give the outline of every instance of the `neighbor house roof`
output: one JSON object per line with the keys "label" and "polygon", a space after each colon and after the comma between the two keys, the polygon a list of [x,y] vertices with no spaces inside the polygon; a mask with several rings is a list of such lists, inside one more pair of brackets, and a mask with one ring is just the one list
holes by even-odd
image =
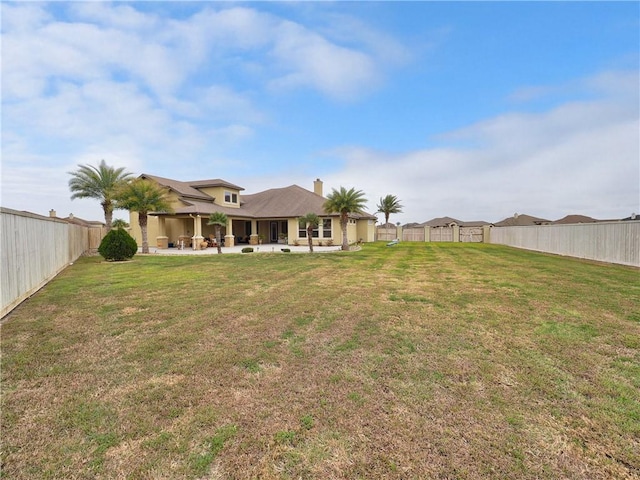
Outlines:
{"label": "neighbor house roof", "polygon": [[448,226],[454,223],[459,225],[462,223],[461,221],[451,217],[446,216],[444,217],[438,217],[422,223],[421,226],[437,227],[444,226]]}
{"label": "neighbor house roof", "polygon": [[72,214],[68,215],[70,216],[60,219],[72,224],[88,227],[92,227],[105,226],[106,224],[100,221],[91,221],[87,220],[77,217]]}
{"label": "neighbor house roof", "polygon": [[599,221],[588,216],[580,215],[567,215],[561,219],[551,222],[553,224],[567,224],[588,223],[594,223]]}
{"label": "neighbor house roof", "polygon": [[539,225],[551,222],[548,220],[523,214],[516,214],[512,217],[509,217],[501,221],[493,224],[498,227],[503,226],[522,226]]}

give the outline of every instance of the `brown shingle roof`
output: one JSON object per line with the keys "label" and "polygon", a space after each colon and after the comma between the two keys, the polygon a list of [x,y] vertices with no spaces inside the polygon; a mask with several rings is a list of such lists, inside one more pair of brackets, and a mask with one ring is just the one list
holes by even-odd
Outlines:
{"label": "brown shingle roof", "polygon": [[[296,185],[280,188],[276,188],[253,194],[241,195],[241,208],[226,207],[214,204],[212,197],[201,192],[197,188],[220,186],[243,191],[243,188],[220,179],[204,180],[184,182],[146,174],[140,176],[150,179],[176,192],[186,205],[175,210],[174,214],[193,214],[208,215],[215,212],[221,212],[234,217],[257,218],[287,218],[303,216],[308,213],[314,213],[321,216],[328,216],[323,207],[327,199],[322,196]],[[351,214],[351,218],[362,219],[376,219],[376,217],[367,213]]]}
{"label": "brown shingle roof", "polygon": [[87,220],[71,215],[62,219],[68,223],[70,223],[83,226],[92,227],[101,226],[105,226],[104,222],[98,221],[91,221]]}
{"label": "brown shingle roof", "polygon": [[232,217],[242,217],[253,218],[245,213],[243,209],[222,206],[207,202],[196,201],[189,199],[182,198],[181,200],[187,204],[183,207],[174,209],[173,215],[184,215],[189,214],[207,216],[216,212],[220,212]]}
{"label": "brown shingle roof", "polygon": [[148,178],[178,193],[178,195],[193,198],[213,201],[212,197],[203,193],[189,185],[188,183],[170,179],[147,174],[142,174],[139,178]]}
{"label": "brown shingle roof", "polygon": [[445,216],[446,217],[438,217],[422,223],[421,226],[428,226],[432,227],[447,226],[453,223],[459,225],[463,222],[454,218]]}
{"label": "brown shingle roof", "polygon": [[200,180],[196,181],[182,182],[194,188],[217,187],[223,187],[233,189],[241,191],[245,189],[241,187],[221,179],[210,179],[208,180]]}
{"label": "brown shingle roof", "polygon": [[501,221],[493,224],[498,227],[503,226],[523,226],[538,225],[547,223],[551,222],[548,220],[523,214],[519,214],[509,217]]}
{"label": "brown shingle roof", "polygon": [[551,222],[553,224],[567,224],[588,223],[592,223],[597,222],[597,220],[587,216],[581,215],[567,215],[561,219]]}
{"label": "brown shingle roof", "polygon": [[288,187],[270,189],[259,193],[242,196],[242,210],[257,218],[294,217],[302,216],[308,213],[314,213],[318,215],[326,215],[323,206],[326,200],[325,198],[296,185],[292,185]]}

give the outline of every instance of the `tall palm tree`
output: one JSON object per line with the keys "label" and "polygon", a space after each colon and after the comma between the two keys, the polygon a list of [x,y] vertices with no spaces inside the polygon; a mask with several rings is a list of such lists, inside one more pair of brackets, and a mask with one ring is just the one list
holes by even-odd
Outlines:
{"label": "tall palm tree", "polygon": [[228,218],[227,215],[221,212],[217,212],[210,214],[209,219],[206,225],[215,225],[215,230],[216,242],[218,254],[222,254],[221,245],[221,227],[226,226],[228,222]]}
{"label": "tall palm tree", "polygon": [[78,171],[72,172],[68,172],[72,177],[69,181],[69,187],[72,194],[71,199],[80,198],[94,198],[100,200],[104,213],[107,230],[112,229],[112,221],[113,211],[115,207],[114,202],[114,196],[117,190],[125,183],[130,180],[132,174],[125,171],[124,167],[116,168],[107,165],[105,161],[101,160],[100,165],[96,167],[89,165],[79,165]]}
{"label": "tall palm tree", "polygon": [[352,188],[346,191],[345,187],[340,187],[340,190],[332,189],[332,193],[327,196],[327,200],[324,205],[324,208],[327,213],[339,213],[343,239],[342,244],[342,250],[345,251],[349,249],[347,231],[347,227],[349,214],[359,214],[363,213],[365,205],[367,201],[364,197],[364,192]]}
{"label": "tall palm tree", "polygon": [[380,202],[377,206],[378,209],[377,212],[384,213],[385,217],[385,225],[389,224],[388,223],[390,214],[402,213],[402,209],[403,207],[398,199],[395,195],[388,194],[384,197],[380,198]]}
{"label": "tall palm tree", "polygon": [[313,229],[319,226],[320,222],[320,218],[314,213],[308,213],[298,220],[306,225],[306,229],[310,253],[313,253],[313,241],[312,239]]}
{"label": "tall palm tree", "polygon": [[139,178],[128,183],[120,188],[116,194],[116,204],[118,208],[126,209],[132,211],[138,212],[138,219],[142,235],[142,253],[149,253],[148,238],[147,234],[148,212],[161,212],[172,213],[172,208],[168,196],[169,190],[163,187],[154,182]]}

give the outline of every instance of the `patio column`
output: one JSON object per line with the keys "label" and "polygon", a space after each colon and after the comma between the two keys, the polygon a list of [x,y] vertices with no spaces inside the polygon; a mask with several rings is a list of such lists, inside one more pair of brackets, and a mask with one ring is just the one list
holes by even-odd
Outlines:
{"label": "patio column", "polygon": [[251,232],[250,239],[249,241],[250,245],[258,245],[259,241],[259,237],[257,231],[257,221],[255,220],[251,220]]}
{"label": "patio column", "polygon": [[199,214],[192,218],[194,219],[194,235],[192,238],[192,247],[194,250],[198,250],[204,238],[202,235],[202,230],[201,217]]}
{"label": "patio column", "polygon": [[158,235],[156,238],[157,244],[157,248],[166,249],[168,248],[168,238],[166,235],[165,216],[157,216],[158,224]]}
{"label": "patio column", "polygon": [[225,247],[233,247],[234,245],[234,238],[232,226],[233,222],[231,218],[229,217],[228,216],[226,228],[225,243]]}

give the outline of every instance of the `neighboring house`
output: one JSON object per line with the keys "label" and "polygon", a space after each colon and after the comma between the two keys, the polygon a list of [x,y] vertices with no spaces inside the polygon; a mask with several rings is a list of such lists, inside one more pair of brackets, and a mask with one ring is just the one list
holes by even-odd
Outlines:
{"label": "neighboring house", "polygon": [[[308,243],[306,225],[300,225],[299,218],[309,213],[316,213],[323,221],[312,233],[314,243],[341,245],[342,235],[338,213],[328,214],[324,211],[323,182],[318,179],[314,181],[314,192],[295,185],[282,188],[276,188],[253,194],[241,194],[243,188],[221,179],[202,180],[186,182],[169,179],[143,173],[140,177],[157,183],[169,189],[169,199],[174,211],[170,214],[162,212],[150,213],[148,221],[148,237],[151,245],[155,237],[158,248],[166,248],[171,245],[190,245],[193,240],[197,246],[205,239],[212,238],[215,233],[215,227],[207,224],[209,215],[218,211],[226,214],[229,221],[223,231],[225,246],[232,246],[241,242],[255,245],[261,243]],[[347,225],[349,242],[354,243],[360,240],[367,242],[374,241],[376,217],[368,214],[358,215],[352,214]],[[130,212],[131,233],[140,245],[141,235],[137,212]]]}
{"label": "neighboring house", "polygon": [[501,221],[494,224],[496,227],[511,226],[523,226],[538,225],[549,224],[551,221],[544,219],[535,217],[524,214],[519,214],[515,213],[513,217],[509,217]]}
{"label": "neighboring house", "polygon": [[551,224],[569,224],[590,223],[594,223],[599,221],[594,218],[582,215],[574,214],[572,215],[568,215],[558,220],[553,221]]}
{"label": "neighboring house", "polygon": [[422,223],[420,226],[427,227],[425,226],[432,227],[448,227],[454,225],[460,225],[462,222],[454,218],[445,216],[446,217],[438,217]]}
{"label": "neighboring house", "polygon": [[72,224],[93,228],[104,227],[106,226],[104,222],[100,221],[91,221],[83,219],[79,217],[74,216],[73,214],[69,214],[69,216],[64,218],[57,217],[57,214],[55,210],[51,209],[49,212],[49,218],[57,218]]}

